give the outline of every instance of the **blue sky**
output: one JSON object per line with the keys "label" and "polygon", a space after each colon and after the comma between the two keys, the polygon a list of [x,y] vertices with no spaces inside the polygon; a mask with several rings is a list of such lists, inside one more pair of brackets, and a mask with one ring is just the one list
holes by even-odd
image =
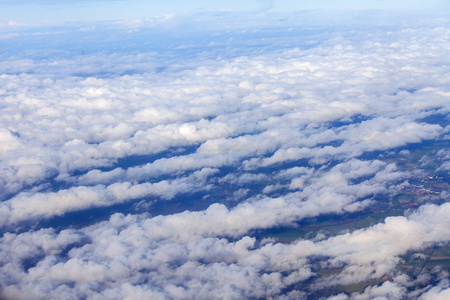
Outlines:
{"label": "blue sky", "polygon": [[419,0],[398,0],[394,1],[378,0],[368,0],[364,1],[346,0],[337,1],[331,0],[305,0],[301,1],[283,0],[247,0],[243,1],[235,0],[223,1],[193,1],[171,0],[165,1],[159,0],[153,1],[133,0],[129,1],[119,0],[98,0],[94,1],[78,0],[57,1],[53,0],[1,0],[0,23],[3,27],[10,25],[25,24],[35,25],[40,24],[56,24],[67,21],[94,21],[117,20],[152,17],[170,14],[179,15],[203,12],[222,12],[226,11],[241,12],[290,12],[298,10],[317,9],[332,9],[353,10],[376,9],[401,10],[440,10],[449,8],[448,1],[440,0],[423,1]]}

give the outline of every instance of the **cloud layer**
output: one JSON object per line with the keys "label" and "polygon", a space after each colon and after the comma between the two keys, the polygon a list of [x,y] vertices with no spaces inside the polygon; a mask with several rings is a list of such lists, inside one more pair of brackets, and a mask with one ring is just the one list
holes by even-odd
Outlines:
{"label": "cloud layer", "polygon": [[[244,45],[232,44],[248,55],[224,54],[225,58],[199,53],[176,57],[173,53],[126,52],[80,55],[65,54],[62,58],[7,59],[0,62],[0,159],[0,226],[2,233],[0,248],[1,289],[4,297],[30,299],[62,298],[116,299],[232,299],[278,297],[298,300],[336,286],[389,278],[385,282],[354,293],[334,293],[334,299],[359,299],[445,296],[450,288],[443,269],[429,274],[438,283],[417,287],[418,279],[406,276],[397,267],[408,253],[447,244],[450,234],[448,192],[443,189],[421,200],[425,204],[400,216],[384,217],[346,232],[323,233],[282,243],[266,233],[278,228],[300,228],[315,218],[349,217],[384,205],[394,210],[390,201],[425,175],[448,174],[449,91],[448,28],[423,25],[403,29],[365,28],[354,36],[346,29],[328,36],[312,48],[291,47],[288,27],[278,49],[260,47],[252,53],[248,44],[262,45],[258,37]],[[412,155],[420,155],[414,168],[401,163]],[[428,153],[413,150],[423,143],[435,143]],[[161,69],[159,59],[168,64]]]}

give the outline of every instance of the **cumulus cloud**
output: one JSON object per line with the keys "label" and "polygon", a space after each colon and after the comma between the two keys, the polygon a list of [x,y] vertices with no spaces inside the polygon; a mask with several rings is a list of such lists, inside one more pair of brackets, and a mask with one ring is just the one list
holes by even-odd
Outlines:
{"label": "cumulus cloud", "polygon": [[[399,255],[411,249],[421,249],[429,243],[447,242],[449,234],[446,219],[450,205],[446,204],[441,206],[428,205],[407,218],[403,217],[387,218],[383,224],[316,242],[304,240],[288,245],[270,243],[258,245],[253,237],[245,236],[234,241],[215,237],[218,233],[211,229],[211,224],[200,219],[207,217],[196,213],[188,212],[178,215],[159,217],[113,215],[110,220],[79,230],[68,229],[58,233],[49,229],[20,234],[6,234],[2,239],[2,260],[4,273],[9,285],[4,290],[5,295],[33,295],[39,299],[59,294],[71,285],[74,293],[79,296],[105,297],[121,295],[131,297],[139,290],[145,295],[157,295],[172,298],[201,295],[207,298],[218,298],[217,290],[231,298],[273,296],[292,284],[304,281],[314,275],[311,266],[313,257],[319,255],[330,257],[324,261],[333,266],[340,261],[346,264],[341,274],[329,277],[324,281],[331,285],[332,281],[347,282],[357,282],[370,278],[390,274],[399,260]],[[398,283],[386,282],[380,286],[367,288],[362,295],[353,295],[352,299],[368,299],[378,296],[398,298],[405,293],[405,287]],[[446,293],[445,289],[436,287],[425,293],[423,297],[436,293]],[[222,231],[229,226],[225,221],[214,225]],[[219,213],[218,208],[210,208],[205,214]],[[200,218],[199,222],[192,222],[191,215],[196,219]],[[28,262],[28,270],[24,270],[23,265]],[[126,288],[130,283],[135,289]]]}
{"label": "cumulus cloud", "polygon": [[159,197],[163,199],[172,199],[178,194],[182,193],[186,194],[201,190],[205,190],[211,188],[206,183],[207,178],[218,172],[218,170],[204,168],[186,177],[169,181],[165,180],[153,183],[132,184],[131,182],[119,182],[113,183],[107,186],[99,184],[92,186],[80,186],[62,190],[55,192],[22,193],[8,200],[3,202],[0,208],[0,212],[2,219],[0,226],[10,226],[17,223],[29,220],[35,221],[40,218],[49,218],[55,216],[61,216],[68,212],[98,207],[112,206],[116,204],[149,197]]}
{"label": "cumulus cloud", "polygon": [[[333,34],[317,33],[320,44],[314,47],[290,47],[296,28],[286,28],[276,49],[266,45],[254,50],[229,39],[237,54],[220,57],[201,53],[220,51],[212,45],[198,53],[173,49],[158,53],[139,51],[84,55],[69,53],[62,56],[2,59],[0,63],[0,157],[0,231],[0,281],[4,297],[31,299],[66,298],[110,299],[115,298],[151,299],[216,298],[305,298],[322,289],[384,278],[394,278],[352,294],[329,295],[337,299],[401,298],[411,292],[424,299],[448,295],[446,282],[416,290],[397,268],[406,253],[449,242],[449,203],[444,204],[445,191],[436,196],[441,205],[422,205],[403,216],[377,218],[361,228],[349,226],[347,233],[317,234],[315,239],[299,239],[284,243],[271,237],[266,231],[305,227],[315,220],[354,217],[382,207],[394,208],[397,194],[421,173],[448,171],[447,137],[450,106],[448,99],[448,28],[421,24],[408,29],[364,27],[356,38],[344,28]],[[70,225],[52,224],[52,220],[96,208],[113,208],[122,205],[140,209],[111,213],[108,220],[70,221]],[[421,170],[411,172],[418,144],[436,142]],[[264,45],[257,36],[246,42]],[[440,190],[446,189],[445,182],[440,182]]]}
{"label": "cumulus cloud", "polygon": [[431,289],[420,296],[419,299],[423,300],[430,299],[438,299],[436,300],[447,299],[450,295],[450,291],[448,287],[448,282],[443,282],[445,283],[438,285],[440,286],[432,287]]}

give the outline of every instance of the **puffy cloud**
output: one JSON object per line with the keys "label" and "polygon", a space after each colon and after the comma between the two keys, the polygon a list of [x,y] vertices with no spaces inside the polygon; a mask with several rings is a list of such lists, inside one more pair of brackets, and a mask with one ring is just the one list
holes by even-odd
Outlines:
{"label": "puffy cloud", "polygon": [[[415,151],[406,147],[426,141],[445,142],[448,131],[448,28],[421,24],[409,29],[390,28],[391,32],[365,27],[354,33],[341,29],[337,34],[311,33],[317,40],[314,47],[291,47],[298,29],[274,32],[279,46],[247,47],[252,43],[267,43],[253,35],[245,35],[240,39],[254,38],[241,45],[230,38],[229,44],[237,52],[218,58],[219,46],[209,45],[206,54],[171,48],[159,53],[135,52],[80,55],[70,52],[57,56],[34,54],[32,59],[23,59],[19,56],[1,60],[0,103],[0,190],[0,226],[2,230],[0,260],[2,292],[6,297],[31,299],[64,298],[70,299],[151,298],[299,298],[314,294],[315,289],[396,275],[395,280],[368,287],[359,293],[334,295],[336,299],[400,298],[413,289],[411,283],[399,281],[396,267],[405,253],[448,241],[450,227],[448,223],[449,204],[421,206],[406,216],[389,217],[382,222],[365,228],[328,236],[318,233],[315,239],[300,239],[287,244],[260,237],[265,231],[301,225],[316,218],[356,215],[386,202],[421,171],[413,172],[385,153],[399,153],[403,159],[415,159]],[[107,221],[90,220],[88,225],[74,219],[68,227],[48,222],[76,210],[81,214],[93,208],[107,208],[121,205],[141,208],[138,214],[113,213]],[[423,162],[430,172],[448,169],[448,153],[437,145],[427,154],[436,156],[439,166]],[[447,294],[448,287],[443,284],[414,292],[424,298]],[[339,271],[327,276],[317,271],[328,267]]]}
{"label": "puffy cloud", "polygon": [[[190,212],[164,217],[155,217],[115,214],[108,220],[80,230],[69,229],[58,233],[49,229],[19,234],[6,234],[2,239],[2,254],[0,258],[3,264],[4,276],[10,284],[4,290],[5,295],[13,295],[19,291],[24,295],[33,295],[38,299],[48,296],[48,291],[53,295],[61,295],[68,285],[72,287],[74,294],[83,296],[102,297],[122,295],[130,297],[137,291],[172,298],[199,295],[209,298],[218,298],[217,290],[232,298],[273,296],[292,284],[304,281],[313,276],[310,259],[318,255],[330,257],[324,261],[332,265],[345,260],[346,266],[340,275],[329,277],[327,281],[333,280],[358,282],[374,276],[382,276],[392,271],[400,255],[411,249],[421,249],[431,242],[435,243],[448,241],[449,229],[446,219],[450,204],[440,206],[428,205],[408,217],[387,218],[385,223],[317,242],[301,240],[291,244],[270,243],[258,245],[253,237],[245,236],[234,241],[215,237],[217,233],[210,230],[204,219],[195,224],[190,217],[203,219],[201,214]],[[406,290],[401,281],[386,282],[380,286],[367,288],[362,294],[353,294],[351,299],[369,299],[378,296],[400,299]],[[423,297],[436,293],[446,293],[445,289],[436,287],[425,293]],[[227,223],[220,223],[219,227],[226,228]],[[126,288],[130,283],[135,289]],[[28,263],[26,272],[22,267]],[[20,284],[21,280],[28,285]]]}
{"label": "puffy cloud", "polygon": [[3,128],[0,133],[2,147],[0,150],[2,155],[5,155],[8,151],[12,151],[20,148],[24,146],[20,143],[20,139],[15,135],[18,135],[11,131]]}
{"label": "puffy cloud", "polygon": [[367,287],[364,291],[364,293],[354,293],[349,297],[344,294],[341,294],[330,298],[330,299],[337,300],[353,299],[357,300],[372,299],[403,299],[406,293],[406,289],[405,287],[392,282],[386,282],[381,285],[373,287]]}
{"label": "puffy cloud", "polygon": [[438,299],[436,300],[447,299],[450,295],[450,290],[448,287],[448,281],[446,285],[445,281],[444,284],[440,284],[439,286],[433,287],[428,291],[422,294],[422,295],[418,298],[422,300],[431,299]]}
{"label": "puffy cloud", "polygon": [[63,215],[68,212],[98,207],[111,206],[117,204],[147,197],[159,197],[163,199],[172,199],[178,194],[182,193],[186,194],[201,190],[209,189],[211,187],[205,184],[207,178],[214,174],[219,170],[211,169],[202,169],[186,177],[169,181],[164,180],[159,182],[151,183],[133,184],[127,181],[113,183],[107,186],[103,185],[88,186],[79,186],[61,190],[56,192],[21,193],[14,197],[1,203],[0,212],[2,219],[0,226],[5,226],[9,227],[15,224],[26,221],[35,221],[41,218],[49,218]]}

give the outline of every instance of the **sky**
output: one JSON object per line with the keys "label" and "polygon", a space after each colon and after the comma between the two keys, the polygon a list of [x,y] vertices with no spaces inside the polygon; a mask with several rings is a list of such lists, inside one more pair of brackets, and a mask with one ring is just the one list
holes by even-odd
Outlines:
{"label": "sky", "polygon": [[0,24],[24,24],[28,25],[49,24],[56,24],[64,22],[103,21],[146,18],[168,15],[187,15],[205,12],[237,12],[241,13],[282,12],[316,9],[349,10],[354,11],[371,9],[394,10],[406,11],[410,10],[423,12],[428,11],[440,11],[450,8],[448,1],[440,0],[423,1],[419,0],[397,0],[393,1],[377,0],[358,1],[352,0],[342,0],[338,1],[326,0],[302,0],[298,1],[284,0],[250,0],[240,1],[236,0],[226,1],[184,1],[178,0],[162,1],[158,0],[154,1],[133,0],[129,1],[117,0],[97,0],[93,1],[75,0],[60,1],[8,0],[1,0],[0,4],[2,8],[0,15]]}
{"label": "sky", "polygon": [[[450,100],[450,23],[444,2],[402,1],[229,1],[225,2],[147,1],[0,1],[0,48],[0,267],[0,298],[23,299],[308,299],[328,290],[327,299],[449,299],[450,285],[448,269],[438,266],[410,275],[402,266],[409,256],[422,261],[432,247],[443,248],[450,240],[450,209],[448,185],[440,184],[443,189],[418,196],[417,204],[402,212],[395,209],[398,196],[431,176],[450,176]],[[298,232],[308,223],[351,217],[360,214],[372,215],[363,225],[319,230],[286,241],[273,234]],[[363,290],[345,291],[334,288],[364,283]],[[387,207],[386,215],[373,216],[381,207]],[[405,162],[414,163],[414,168],[405,166]]]}

